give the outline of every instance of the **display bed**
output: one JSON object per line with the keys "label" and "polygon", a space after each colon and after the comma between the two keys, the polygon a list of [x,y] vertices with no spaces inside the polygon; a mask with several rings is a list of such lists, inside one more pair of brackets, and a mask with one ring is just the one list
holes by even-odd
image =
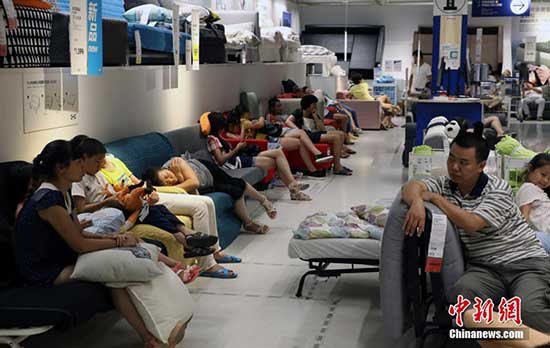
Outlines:
{"label": "display bed", "polygon": [[[292,238],[289,243],[288,254],[290,258],[298,258],[304,261],[308,262],[310,270],[301,277],[296,296],[301,297],[305,280],[308,275],[316,275],[320,277],[337,277],[342,274],[351,273],[366,273],[379,272],[378,268],[381,248],[381,242],[373,239],[333,238],[322,239],[302,240]],[[330,264],[348,264],[350,268],[327,269]],[[369,266],[356,269],[355,265]]]}

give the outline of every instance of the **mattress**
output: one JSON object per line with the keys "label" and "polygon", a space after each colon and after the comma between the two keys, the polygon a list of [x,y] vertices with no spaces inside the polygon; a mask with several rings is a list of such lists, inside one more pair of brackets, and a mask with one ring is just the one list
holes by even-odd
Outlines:
{"label": "mattress", "polygon": [[373,239],[334,238],[303,240],[292,238],[289,243],[288,254],[290,258],[299,258],[304,260],[333,258],[336,259],[358,259],[377,260],[380,258],[381,246],[381,242]]}
{"label": "mattress", "polygon": [[261,39],[261,44],[259,47],[259,52],[260,58],[262,62],[281,62],[281,43],[277,41],[272,37],[267,37],[263,36]]}
{"label": "mattress", "polygon": [[[103,66],[122,66],[127,64],[127,57],[128,37],[127,31],[128,23],[125,19],[103,18],[102,22],[103,28]],[[68,13],[52,12],[52,31],[50,47],[50,56],[51,66],[58,67],[66,67],[70,66],[69,15]]]}
{"label": "mattress", "polygon": [[302,55],[302,62],[308,64],[321,64],[323,68],[323,76],[329,76],[331,68],[337,63],[337,59],[336,55],[332,54],[333,55]]}
{"label": "mattress", "polygon": [[[159,52],[162,52],[172,54],[173,50],[172,31],[165,28],[152,27],[147,25],[136,23],[128,23],[128,38],[130,47],[135,49],[135,32],[136,30],[140,32],[141,44],[143,49]],[[190,38],[189,34],[184,33],[180,33],[180,55],[185,55],[186,40]]]}

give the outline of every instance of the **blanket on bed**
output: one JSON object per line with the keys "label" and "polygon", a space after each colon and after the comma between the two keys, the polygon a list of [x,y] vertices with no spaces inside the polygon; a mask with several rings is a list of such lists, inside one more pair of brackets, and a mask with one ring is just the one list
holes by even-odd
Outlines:
{"label": "blanket on bed", "polygon": [[351,211],[338,213],[318,212],[305,218],[293,232],[294,238],[299,239],[342,238],[369,238],[378,240],[382,240],[383,229],[385,225],[389,211],[387,207],[382,204],[372,206],[362,205],[351,208]]}

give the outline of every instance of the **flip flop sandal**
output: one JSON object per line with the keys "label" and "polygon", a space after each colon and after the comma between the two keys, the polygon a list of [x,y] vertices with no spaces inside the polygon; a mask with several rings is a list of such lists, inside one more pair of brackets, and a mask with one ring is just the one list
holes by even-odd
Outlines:
{"label": "flip flop sandal", "polygon": [[[180,277],[180,278],[184,284],[188,284],[192,282],[199,276],[200,272],[200,266],[196,265],[192,265],[194,266],[191,266],[186,269],[181,269],[174,273]],[[182,274],[183,272],[183,277],[179,274]]]}
{"label": "flip flop sandal", "polygon": [[242,259],[238,257],[229,255],[224,255],[222,258],[218,259],[216,259],[216,262],[219,264],[238,263],[242,263]]}
{"label": "flip flop sandal", "polygon": [[266,225],[261,225],[254,222],[250,222],[252,223],[244,224],[243,226],[245,230],[245,231],[252,232],[258,234],[265,234],[269,231],[269,227]]}
{"label": "flip flop sandal", "polygon": [[195,247],[189,247],[188,245],[188,247],[184,249],[184,258],[191,258],[207,256],[213,253],[214,252],[212,249],[208,249]]}
{"label": "flip flop sandal", "polygon": [[198,248],[206,248],[211,246],[217,243],[219,237],[210,235],[201,232],[197,232],[195,233],[190,235],[186,235],[186,242],[188,246]]}
{"label": "flip flop sandal", "polygon": [[232,279],[237,278],[237,274],[236,273],[225,268],[223,268],[216,271],[207,271],[201,272],[200,276],[203,277],[215,278],[222,279]]}
{"label": "flip flop sandal", "polygon": [[275,219],[277,215],[277,211],[275,207],[274,208],[273,203],[266,198],[263,202],[260,203],[264,209],[265,209],[266,213],[270,219]]}

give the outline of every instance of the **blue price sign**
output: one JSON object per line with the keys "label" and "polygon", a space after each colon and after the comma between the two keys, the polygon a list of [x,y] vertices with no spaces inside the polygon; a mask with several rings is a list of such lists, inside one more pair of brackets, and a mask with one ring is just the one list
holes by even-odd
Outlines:
{"label": "blue price sign", "polygon": [[523,16],[529,16],[530,14],[531,0],[473,0],[472,7],[472,17],[500,17]]}
{"label": "blue price sign", "polygon": [[87,29],[88,37],[87,35],[88,53],[88,75],[101,75],[102,71],[103,61],[102,36],[102,4],[101,0],[87,0]]}

